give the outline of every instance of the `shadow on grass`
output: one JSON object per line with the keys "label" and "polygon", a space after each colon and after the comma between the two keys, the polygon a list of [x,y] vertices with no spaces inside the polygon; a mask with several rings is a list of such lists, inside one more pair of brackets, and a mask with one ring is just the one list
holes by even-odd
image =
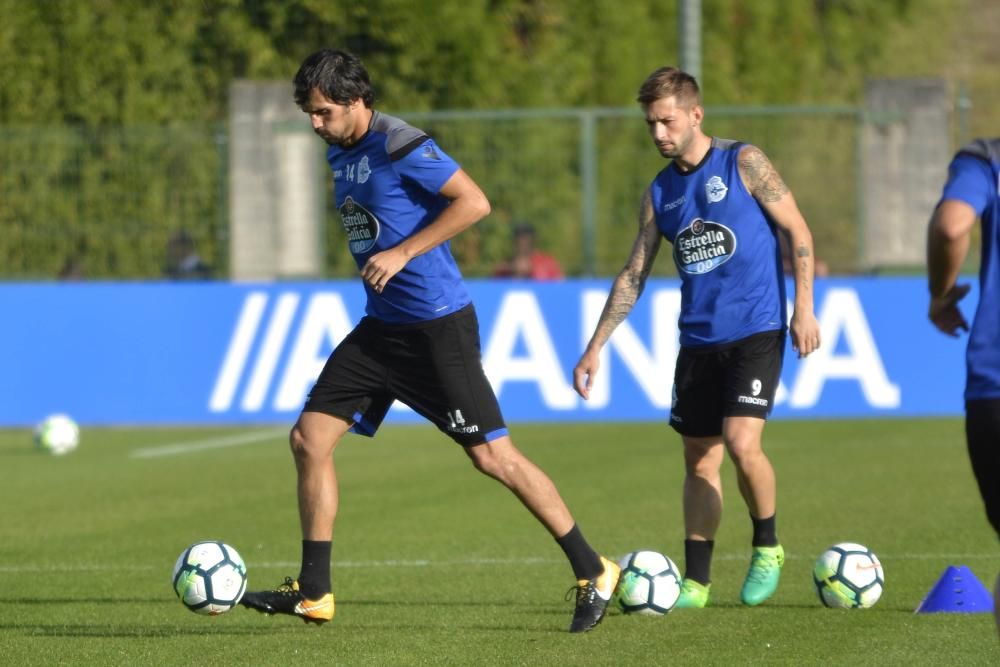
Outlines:
{"label": "shadow on grass", "polygon": [[[0,597],[0,605],[10,604],[15,605],[66,605],[89,604],[105,604],[114,605],[129,604],[158,605],[165,604],[169,600],[150,598],[124,598],[120,597],[114,598],[6,598]],[[174,605],[177,601],[170,599],[170,603]]]}
{"label": "shadow on grass", "polygon": [[398,607],[403,608],[407,607],[424,608],[442,607],[457,608],[500,608],[521,609],[535,611],[543,611],[552,606],[547,604],[531,603],[522,601],[500,600],[481,601],[461,600],[386,600],[342,599],[338,597],[336,601],[338,609],[342,606],[361,607]]}
{"label": "shadow on grass", "polygon": [[165,625],[148,625],[120,626],[73,624],[45,625],[36,624],[30,625],[0,624],[0,629],[19,632],[27,636],[48,637],[88,637],[111,638],[175,638],[181,636],[249,636],[262,634],[262,629],[258,627],[226,626],[204,627]]}

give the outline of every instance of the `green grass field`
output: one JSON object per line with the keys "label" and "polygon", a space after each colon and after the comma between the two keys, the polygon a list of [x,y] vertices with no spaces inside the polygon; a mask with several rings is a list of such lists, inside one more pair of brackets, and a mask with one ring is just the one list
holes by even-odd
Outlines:
{"label": "green grass field", "polygon": [[[573,577],[557,545],[504,488],[475,472],[459,448],[428,426],[386,426],[376,440],[350,436],[336,452],[342,505],[334,543],[335,621],[319,629],[285,617],[267,617],[241,608],[214,619],[190,613],[175,599],[169,580],[174,560],[187,545],[200,539],[221,539],[235,546],[247,561],[251,588],[271,587],[298,571],[299,539],[292,464],[282,429],[85,429],[80,450],[59,459],[33,451],[27,430],[0,430],[0,507],[0,663],[12,665],[198,665],[233,664],[462,665],[690,664],[727,665],[1000,665],[1000,645],[989,614],[913,614],[914,610],[948,565],[968,565],[989,589],[1000,567],[1000,551],[982,509],[966,456],[960,419],[897,421],[776,422],[769,425],[765,441],[779,480],[778,530],[788,555],[780,590],[761,608],[742,608],[737,597],[748,560],[750,525],[728,461],[724,470],[727,500],[713,568],[713,607],[652,618],[610,613],[595,631],[581,636],[567,634],[572,602],[563,601]],[[683,565],[680,489],[683,472],[678,438],[659,424],[513,425],[514,441],[552,476],[591,543],[610,556],[645,547],[663,551]],[[875,550],[886,568],[886,592],[874,610],[832,611],[819,604],[810,577],[812,561],[826,546],[839,541],[860,541]]]}

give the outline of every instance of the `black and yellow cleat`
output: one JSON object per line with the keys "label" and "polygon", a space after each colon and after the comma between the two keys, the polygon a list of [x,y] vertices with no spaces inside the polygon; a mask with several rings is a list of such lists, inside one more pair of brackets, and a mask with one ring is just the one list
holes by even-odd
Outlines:
{"label": "black and yellow cleat", "polygon": [[570,633],[582,633],[590,630],[602,620],[620,578],[621,570],[617,564],[601,556],[601,561],[605,568],[601,575],[592,580],[580,580],[574,588],[569,591],[567,599],[574,589],[576,593],[576,599],[574,615],[569,629]]}
{"label": "black and yellow cleat", "polygon": [[333,593],[327,593],[318,600],[307,599],[300,591],[297,580],[286,577],[285,582],[272,591],[246,592],[240,601],[241,605],[269,615],[276,614],[282,614],[300,617],[304,622],[320,625],[333,619],[335,608]]}

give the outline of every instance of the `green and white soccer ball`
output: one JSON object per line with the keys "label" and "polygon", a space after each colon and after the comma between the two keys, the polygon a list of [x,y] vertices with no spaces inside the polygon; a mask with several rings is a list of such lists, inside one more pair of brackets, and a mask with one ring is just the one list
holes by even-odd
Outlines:
{"label": "green and white soccer ball", "polygon": [[675,563],[668,557],[658,552],[647,550],[640,550],[629,553],[619,560],[619,564],[622,570],[615,596],[619,607],[627,614],[654,615],[664,615],[672,610],[680,595],[681,576]]}
{"label": "green and white soccer ball", "polygon": [[173,569],[172,582],[175,593],[187,608],[199,614],[219,615],[233,608],[241,599],[246,589],[247,581],[247,571],[243,559],[233,547],[220,541],[203,541],[190,545],[178,558]]}
{"label": "green and white soccer ball", "polygon": [[876,554],[863,545],[845,542],[833,545],[821,554],[815,563],[813,571],[813,580],[821,602],[827,607],[851,609],[858,608],[870,608],[879,600],[883,592],[885,580],[882,566]]}
{"label": "green and white soccer ball", "polygon": [[79,446],[80,436],[80,430],[75,421],[66,414],[54,414],[47,417],[38,424],[34,431],[34,438],[35,448],[54,455],[62,455],[73,451]]}

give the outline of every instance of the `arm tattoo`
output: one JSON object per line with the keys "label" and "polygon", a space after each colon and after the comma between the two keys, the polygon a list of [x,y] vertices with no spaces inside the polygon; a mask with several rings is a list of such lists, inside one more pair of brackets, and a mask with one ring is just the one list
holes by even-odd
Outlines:
{"label": "arm tattoo", "polygon": [[739,158],[739,167],[746,181],[751,194],[762,203],[779,201],[789,190],[771,163],[761,150],[753,146],[749,146],[741,151]]}
{"label": "arm tattoo", "polygon": [[629,260],[614,282],[598,324],[594,337],[602,344],[606,342],[616,327],[625,320],[642,293],[656,257],[662,237],[655,223],[650,200],[647,191],[640,214],[640,233],[636,240]]}

